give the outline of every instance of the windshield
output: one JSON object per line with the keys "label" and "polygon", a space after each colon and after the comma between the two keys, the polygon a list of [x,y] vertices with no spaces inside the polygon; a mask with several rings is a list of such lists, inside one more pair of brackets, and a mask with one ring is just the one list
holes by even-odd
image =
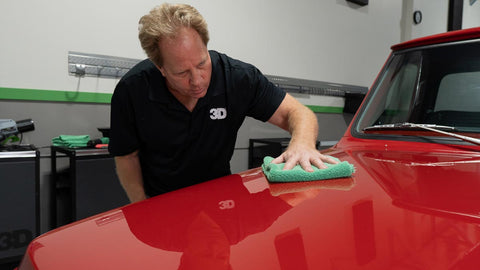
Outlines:
{"label": "windshield", "polygon": [[355,133],[360,134],[364,133],[364,128],[375,125],[382,125],[407,122],[411,123],[432,124],[455,127],[456,132],[471,133],[480,133],[480,41],[425,47],[421,49],[408,50],[393,53],[383,72],[372,89],[373,95],[368,98],[355,126]]}

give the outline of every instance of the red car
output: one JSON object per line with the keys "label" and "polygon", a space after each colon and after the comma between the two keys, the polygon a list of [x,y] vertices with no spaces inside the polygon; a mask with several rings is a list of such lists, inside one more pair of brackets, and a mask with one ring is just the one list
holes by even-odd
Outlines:
{"label": "red car", "polygon": [[318,269],[480,269],[480,27],[417,39],[396,45],[345,134],[335,146],[322,152],[354,165],[355,171],[351,177],[326,180],[285,183],[270,183],[259,168],[217,179],[122,207],[54,230],[38,237],[30,244],[18,269],[72,270],[77,269]]}

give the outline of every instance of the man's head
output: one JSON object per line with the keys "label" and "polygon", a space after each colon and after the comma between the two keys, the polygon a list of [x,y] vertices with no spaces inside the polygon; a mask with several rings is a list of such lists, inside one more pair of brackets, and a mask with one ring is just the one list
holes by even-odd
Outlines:
{"label": "man's head", "polygon": [[159,67],[163,66],[163,57],[159,47],[159,42],[165,39],[173,39],[179,34],[179,30],[183,28],[192,28],[197,32],[205,46],[207,46],[209,39],[209,34],[206,21],[198,11],[192,6],[184,4],[170,4],[166,3],[152,9],[149,14],[142,17],[139,22],[139,37],[142,47],[150,59]]}
{"label": "man's head", "polygon": [[139,36],[142,46],[151,60],[159,69],[166,80],[168,88],[176,98],[190,109],[194,106],[197,99],[204,97],[209,87],[211,76],[211,60],[208,52],[207,45],[209,38],[206,22],[196,9],[188,5],[179,4],[179,5],[164,4],[155,8],[151,12],[140,19]]}

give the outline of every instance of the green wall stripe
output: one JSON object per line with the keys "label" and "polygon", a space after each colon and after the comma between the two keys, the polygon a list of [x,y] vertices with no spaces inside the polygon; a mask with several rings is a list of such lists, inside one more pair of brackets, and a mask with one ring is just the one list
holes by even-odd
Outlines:
{"label": "green wall stripe", "polygon": [[309,105],[305,105],[309,108],[314,112],[317,113],[343,113],[343,107],[335,107],[323,106]]}
{"label": "green wall stripe", "polygon": [[104,93],[80,92],[65,91],[47,90],[30,89],[10,88],[4,88],[0,87],[0,99],[9,100],[17,100],[40,101],[46,101],[69,102],[92,103],[96,103],[109,104],[111,100],[112,94]]}
{"label": "green wall stripe", "polygon": [[[112,94],[106,93],[78,92],[67,91],[47,90],[30,89],[10,88],[6,88],[0,87],[0,100],[16,100],[39,101],[73,102],[86,103],[93,103],[110,104]],[[343,113],[343,107],[318,106],[314,105],[307,105],[314,113]]]}

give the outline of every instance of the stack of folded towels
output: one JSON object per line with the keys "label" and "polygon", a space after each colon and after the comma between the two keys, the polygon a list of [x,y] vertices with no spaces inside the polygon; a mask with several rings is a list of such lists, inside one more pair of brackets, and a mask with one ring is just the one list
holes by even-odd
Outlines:
{"label": "stack of folded towels", "polygon": [[60,136],[53,138],[52,141],[53,146],[58,146],[63,147],[74,148],[87,147],[88,142],[90,141],[90,136],[88,135],[60,135]]}

